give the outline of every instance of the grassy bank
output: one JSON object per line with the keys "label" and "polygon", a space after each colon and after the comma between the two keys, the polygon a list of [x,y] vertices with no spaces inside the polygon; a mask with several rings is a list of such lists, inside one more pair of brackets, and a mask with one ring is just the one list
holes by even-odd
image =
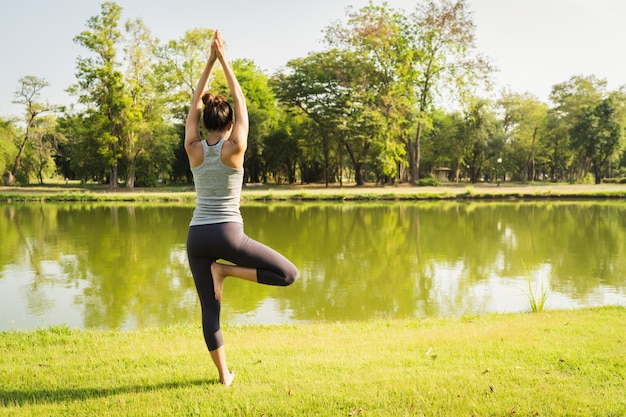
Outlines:
{"label": "grassy bank", "polygon": [[[371,186],[359,187],[348,185],[343,187],[333,186],[327,188],[319,185],[299,186],[245,186],[242,195],[243,201],[356,201],[412,200],[525,199],[545,199],[564,198],[577,199],[600,198],[626,198],[626,184],[580,185],[556,184],[509,184],[498,186],[491,184],[463,185],[450,184],[437,187],[414,187],[405,185],[384,187]],[[192,186],[167,186],[156,188],[128,190],[124,189],[111,190],[103,186],[56,185],[54,186],[0,187],[0,202],[43,202],[47,201],[68,202],[195,202],[195,195]]]}
{"label": "grassy bank", "polygon": [[329,323],[298,325],[232,327],[225,329],[229,360],[237,376],[231,390],[219,385],[198,327],[177,327],[126,332],[104,331],[74,331],[62,328],[24,332],[0,332],[0,415],[32,416],[315,416],[626,416],[626,309],[620,306],[579,310],[439,319]]}

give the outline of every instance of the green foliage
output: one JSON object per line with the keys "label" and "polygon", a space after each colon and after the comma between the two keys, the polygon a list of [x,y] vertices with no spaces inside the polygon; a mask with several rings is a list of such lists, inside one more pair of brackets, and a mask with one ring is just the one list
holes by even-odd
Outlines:
{"label": "green foliage", "polygon": [[577,122],[571,129],[572,143],[574,146],[582,151],[580,158],[589,159],[593,165],[595,177],[595,183],[599,184],[609,163],[622,148],[622,127],[618,118],[617,110],[612,98],[609,97],[593,107],[587,107],[582,110]]}
{"label": "green foliage", "polygon": [[17,147],[15,144],[16,138],[19,133],[14,121],[10,120],[6,120],[0,117],[0,174],[3,174],[11,168],[18,151]]}
{"label": "green foliage", "polygon": [[271,174],[279,185],[285,177],[288,183],[294,183],[296,179],[296,166],[300,152],[299,150],[297,138],[290,134],[284,127],[273,132],[267,136],[264,142],[264,147],[262,156],[266,163],[266,171]]}
{"label": "green foliage", "polygon": [[[475,91],[485,84],[492,64],[475,50],[475,26],[465,0],[422,1],[411,13],[382,4],[347,9],[345,19],[324,28],[324,49],[292,60],[271,79],[246,58],[231,63],[247,98],[250,117],[250,133],[246,162],[246,181],[259,182],[282,176],[305,182],[415,182],[420,175],[427,175],[436,167],[447,167],[459,175],[458,180],[491,181],[496,171],[507,181],[552,181],[585,182],[591,172],[596,183],[626,167],[626,94],[623,89],[607,92],[607,81],[591,76],[576,76],[553,86],[550,96],[552,107],[525,93],[504,92],[496,104],[475,96]],[[192,93],[209,51],[213,30],[194,27],[175,40],[158,41],[140,19],[121,22],[122,8],[114,2],[104,2],[98,15],[88,18],[86,29],[73,39],[86,52],[76,60],[76,81],[69,89],[79,105],[69,107],[43,136],[29,128],[41,112],[54,109],[40,103],[36,96],[48,82],[33,76],[22,77],[16,99],[32,117],[23,135],[13,126],[13,140],[0,140],[0,169],[12,172],[17,157],[22,181],[42,180],[57,170],[65,177],[117,184],[117,175],[129,187],[154,184],[160,177],[191,181],[187,158],[182,146],[183,128]],[[209,89],[227,95],[229,90],[218,65],[209,81]],[[448,113],[437,106],[446,101],[460,110]],[[291,155],[297,146],[298,155],[285,164],[283,155]],[[0,131],[6,136],[6,124]]]}
{"label": "green foliage", "polygon": [[73,94],[77,95],[80,103],[85,104],[87,108],[83,117],[86,121],[87,138],[79,138],[89,141],[95,141],[94,146],[86,146],[85,149],[95,149],[97,153],[91,157],[102,158],[107,166],[109,180],[111,187],[117,187],[118,174],[117,167],[123,153],[123,139],[127,121],[128,109],[132,104],[132,100],[124,83],[123,73],[116,69],[119,65],[116,48],[123,35],[118,28],[122,8],[114,2],[106,2],[101,5],[101,14],[88,19],[87,29],[74,38],[75,42],[89,51],[91,55],[77,58],[77,83],[68,90]]}
{"label": "green foliage", "polygon": [[[248,182],[260,182],[268,173],[266,162],[272,164],[271,159],[264,159],[272,156],[265,151],[266,144],[280,114],[278,110],[274,92],[270,86],[268,76],[264,73],[250,60],[239,59],[232,62],[232,67],[246,97],[250,126],[247,151],[245,156],[246,176]],[[221,94],[228,96],[229,92],[226,80],[222,72],[217,72],[212,88]],[[295,180],[295,168],[291,168],[293,174],[289,174],[290,180]],[[278,151],[288,154],[292,152],[290,148]],[[281,164],[277,160],[272,169]]]}
{"label": "green foliage", "polygon": [[153,69],[156,84],[165,101],[171,115],[174,120],[184,125],[193,93],[195,87],[204,67],[210,48],[211,40],[213,36],[213,30],[207,29],[195,28],[188,31],[179,39],[169,41],[162,45],[156,45],[155,54],[156,64]]}
{"label": "green foliage", "polygon": [[518,173],[519,180],[523,182],[530,180],[535,180],[537,169],[537,156],[547,150],[540,148],[539,135],[543,128],[548,110],[548,106],[529,94],[521,94],[505,93],[497,104],[504,109],[503,122],[503,129],[505,133],[508,147],[507,165],[509,170]]}
{"label": "green foliage", "polygon": [[613,184],[626,184],[626,177],[617,177],[615,178],[604,178],[602,181],[602,183]]}
{"label": "green foliage", "polygon": [[430,177],[432,178],[421,178],[421,179],[417,181],[416,185],[419,186],[438,186],[441,184],[440,183],[437,179]]}

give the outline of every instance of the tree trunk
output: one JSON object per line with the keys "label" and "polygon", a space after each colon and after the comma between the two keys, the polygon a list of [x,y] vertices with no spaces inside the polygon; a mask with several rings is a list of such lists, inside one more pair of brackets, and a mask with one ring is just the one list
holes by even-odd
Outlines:
{"label": "tree trunk", "polygon": [[[13,185],[14,183],[15,177],[17,173],[21,166],[21,159],[24,152],[25,148],[28,138],[28,132],[29,128],[27,128],[27,132],[21,145],[18,153],[15,159],[13,170],[9,173],[11,174],[9,178],[11,183],[6,185]],[[6,183],[6,179],[5,177],[5,181]]]}
{"label": "tree trunk", "polygon": [[134,190],[135,179],[135,175],[133,174],[134,175],[130,175],[126,178],[126,182],[125,187],[132,190],[133,188]]}
{"label": "tree trunk", "polygon": [[531,176],[530,180],[534,182],[536,174],[535,153],[535,145],[538,128],[536,125],[533,132],[530,160],[531,168]]}
{"label": "tree trunk", "polygon": [[355,178],[356,184],[357,186],[361,186],[365,184],[365,183],[363,175],[363,164],[361,163],[357,163],[359,164],[354,164],[355,174]]}
{"label": "tree trunk", "polygon": [[407,152],[409,159],[409,181],[414,185],[419,179],[419,175],[420,153],[421,144],[422,122],[419,122],[415,139],[415,142],[413,142],[409,139],[407,143]]}
{"label": "tree trunk", "polygon": [[110,188],[115,189],[117,188],[118,178],[118,173],[117,171],[118,167],[116,162],[110,169]]}
{"label": "tree trunk", "polygon": [[601,184],[602,176],[602,171],[599,167],[595,167],[594,170],[595,183],[596,185]]}
{"label": "tree trunk", "polygon": [[3,174],[3,176],[4,182],[6,186],[10,186],[13,185],[15,178],[12,172],[7,172]]}
{"label": "tree trunk", "polygon": [[134,189],[134,187],[136,176],[136,170],[135,163],[133,160],[128,168],[128,173],[126,177],[126,182],[125,187],[130,189]]}

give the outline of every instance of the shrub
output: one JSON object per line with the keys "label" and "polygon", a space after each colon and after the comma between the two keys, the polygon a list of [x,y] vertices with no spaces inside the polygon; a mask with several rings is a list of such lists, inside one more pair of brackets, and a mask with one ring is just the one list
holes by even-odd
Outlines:
{"label": "shrub", "polygon": [[437,179],[430,177],[432,178],[424,178],[417,181],[416,185],[419,186],[438,186],[441,184],[440,183]]}

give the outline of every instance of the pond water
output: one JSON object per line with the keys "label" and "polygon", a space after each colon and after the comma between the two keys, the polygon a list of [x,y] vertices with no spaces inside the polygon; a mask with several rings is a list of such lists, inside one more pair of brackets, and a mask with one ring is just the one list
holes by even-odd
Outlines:
{"label": "pond water", "polygon": [[[242,208],[248,235],[282,252],[298,266],[302,275],[295,284],[287,288],[262,286],[232,279],[226,281],[222,311],[222,323],[289,323],[322,320],[364,320],[372,318],[431,317],[529,311],[531,290],[539,297],[543,287],[548,295],[546,309],[603,305],[626,305],[626,201],[429,202],[341,203],[285,203],[245,204]],[[73,328],[130,329],[201,321],[199,304],[186,259],[185,240],[193,205],[89,204],[31,204],[0,205],[0,330],[37,328],[65,324]]]}

